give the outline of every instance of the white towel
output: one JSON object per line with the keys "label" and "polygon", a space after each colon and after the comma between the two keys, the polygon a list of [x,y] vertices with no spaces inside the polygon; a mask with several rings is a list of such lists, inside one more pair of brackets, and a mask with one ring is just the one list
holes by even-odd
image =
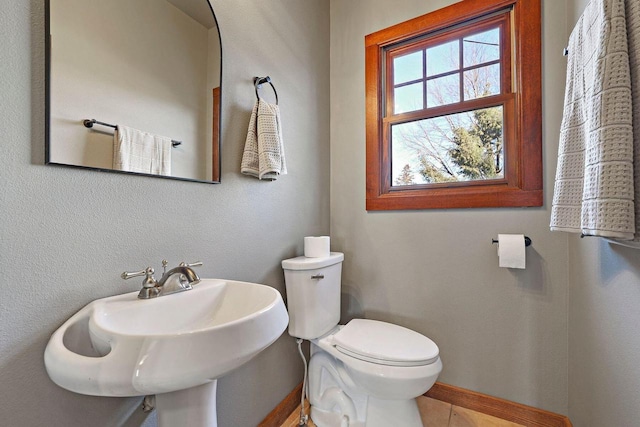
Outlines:
{"label": "white towel", "polygon": [[275,104],[271,104],[263,100],[257,100],[252,111],[241,165],[241,173],[267,180],[275,180],[278,176],[287,174],[286,162],[285,158],[279,107]]}
{"label": "white towel", "polygon": [[254,105],[250,118],[241,164],[241,173],[259,178],[259,158],[258,151],[257,128],[257,117],[259,101],[258,99]]}
{"label": "white towel", "polygon": [[171,152],[172,144],[170,138],[149,133],[125,126],[118,125],[114,134],[114,144],[113,167],[114,169],[132,172],[171,176]]}
{"label": "white towel", "polygon": [[627,32],[629,56],[631,80],[632,84],[633,116],[634,162],[635,210],[635,226],[636,232],[634,240],[640,242],[640,1],[626,0],[626,12]]}
{"label": "white towel", "polygon": [[559,152],[551,219],[551,229],[628,240],[634,237],[635,229],[634,206],[632,99],[625,11],[625,0],[592,0],[587,6],[570,37],[564,112],[561,128]]}

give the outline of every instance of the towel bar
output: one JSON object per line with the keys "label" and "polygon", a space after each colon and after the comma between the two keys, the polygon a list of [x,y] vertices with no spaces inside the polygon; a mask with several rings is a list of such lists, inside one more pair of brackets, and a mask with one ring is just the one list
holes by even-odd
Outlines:
{"label": "towel bar", "polygon": [[[91,128],[96,124],[113,128],[117,128],[117,125],[115,125],[99,121],[95,119],[87,119],[83,120],[83,125],[87,128]],[[183,143],[180,141],[175,140],[171,139],[172,147],[175,147],[180,145]]]}

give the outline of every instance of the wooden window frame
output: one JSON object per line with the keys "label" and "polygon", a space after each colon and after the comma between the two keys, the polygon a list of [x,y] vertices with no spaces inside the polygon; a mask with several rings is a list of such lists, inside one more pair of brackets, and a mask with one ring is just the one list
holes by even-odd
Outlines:
{"label": "wooden window frame", "polygon": [[[366,36],[365,41],[366,121],[366,210],[440,209],[445,208],[516,207],[542,206],[543,200],[542,159],[541,0],[464,0],[452,5]],[[507,37],[509,70],[501,70],[501,86],[512,88],[508,93],[392,116],[392,106],[385,102],[385,98],[392,94],[384,92],[393,90],[391,82],[384,79],[390,74],[383,68],[392,66],[384,57],[408,42],[430,36],[440,38],[463,31],[465,26],[472,26],[478,18],[490,16],[505,9],[512,9],[508,20],[501,23],[511,30],[501,32],[503,43]],[[392,186],[389,134],[391,124],[425,117],[425,110],[430,117],[469,110],[469,106],[486,104],[489,97],[493,105],[503,105],[514,112],[505,116],[504,132],[506,159],[504,179],[398,186]]]}

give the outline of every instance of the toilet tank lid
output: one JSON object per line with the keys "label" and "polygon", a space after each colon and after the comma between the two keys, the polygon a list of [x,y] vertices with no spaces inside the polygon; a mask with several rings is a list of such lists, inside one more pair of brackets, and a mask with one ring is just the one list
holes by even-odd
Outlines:
{"label": "toilet tank lid", "polygon": [[319,257],[315,258],[302,256],[285,260],[282,261],[282,268],[286,270],[312,270],[327,267],[338,263],[344,261],[344,254],[337,252],[331,252],[329,256],[325,257]]}

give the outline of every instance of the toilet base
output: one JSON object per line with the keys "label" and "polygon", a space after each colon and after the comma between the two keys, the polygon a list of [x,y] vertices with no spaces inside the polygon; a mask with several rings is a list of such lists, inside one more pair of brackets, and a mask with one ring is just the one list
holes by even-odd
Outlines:
{"label": "toilet base", "polygon": [[[338,360],[312,343],[312,355],[309,367],[309,391],[308,395],[311,406],[311,418],[318,427],[387,427],[391,426],[414,427],[423,427],[417,403],[415,397],[383,399],[364,392],[359,386],[355,384],[346,366]],[[432,384],[431,378],[427,378],[426,388],[430,388]],[[442,368],[436,366],[438,372]]]}
{"label": "toilet base", "polygon": [[356,420],[352,420],[341,412],[340,413],[311,406],[311,418],[317,427],[387,427],[392,426],[415,427],[423,427],[416,399],[406,400],[383,400],[369,397],[367,404],[366,421]]}
{"label": "toilet base", "polygon": [[366,427],[404,426],[409,427],[423,427],[416,399],[404,400],[382,400],[370,397],[367,412],[367,420]]}

